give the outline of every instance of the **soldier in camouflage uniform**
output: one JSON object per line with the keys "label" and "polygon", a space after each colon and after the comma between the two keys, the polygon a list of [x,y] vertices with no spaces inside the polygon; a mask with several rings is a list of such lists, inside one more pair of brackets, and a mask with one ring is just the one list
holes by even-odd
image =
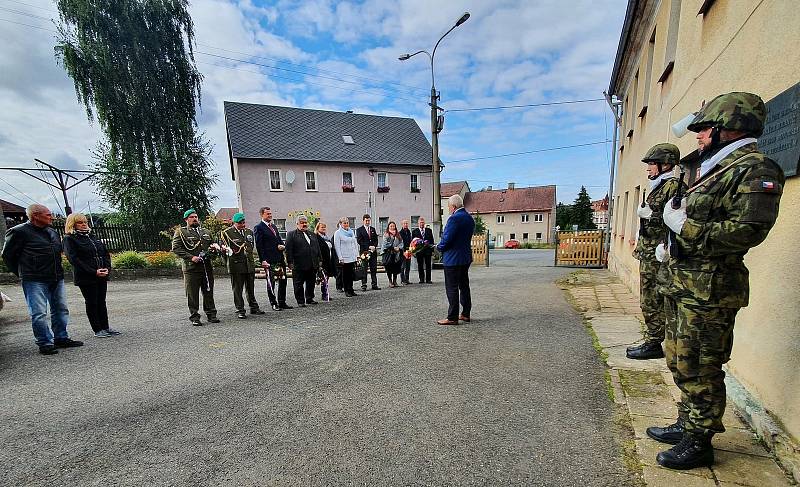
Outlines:
{"label": "soldier in camouflage uniform", "polygon": [[246,292],[250,313],[256,315],[265,314],[260,309],[255,297],[254,285],[255,275],[254,254],[254,239],[253,232],[246,226],[244,213],[235,213],[232,219],[233,225],[222,232],[221,237],[222,243],[232,250],[227,260],[227,265],[231,281],[236,312],[239,319],[247,318],[242,295],[243,288]]}
{"label": "soldier in camouflage uniform", "polygon": [[172,250],[181,260],[182,268],[191,324],[195,326],[201,326],[199,311],[199,294],[202,290],[203,302],[203,308],[210,323],[219,323],[213,295],[213,289],[214,281],[212,259],[209,253],[209,248],[213,242],[211,234],[204,229],[200,227],[197,213],[193,208],[184,213],[186,227],[180,227],[175,231],[172,241]]}
{"label": "soldier in camouflage uniform", "polygon": [[[676,424],[662,428],[652,427],[646,431],[652,438],[676,446],[657,455],[658,464],[669,468],[686,469],[711,465],[715,461],[711,440],[713,434],[725,431],[721,420],[726,404],[723,365],[729,360],[732,347],[735,316],[740,308],[747,305],[749,292],[748,271],[743,262],[744,254],[764,240],[775,223],[785,177],[779,165],[758,151],[756,138],[763,133],[766,109],[762,99],[755,94],[736,92],[716,97],[699,111],[689,127],[697,136],[702,163],[699,177],[689,189],[679,208],[668,205],[663,214],[664,221],[671,231],[667,265],[670,277],[666,291],[666,360],[681,393]],[[663,259],[667,252],[660,245],[656,253]]]}
{"label": "soldier in camouflage uniform", "polygon": [[662,143],[652,147],[642,160],[647,166],[648,179],[650,180],[650,191],[646,198],[646,202],[637,208],[637,214],[640,219],[639,235],[633,256],[640,261],[640,291],[641,307],[645,322],[644,343],[634,347],[627,347],[626,356],[632,359],[656,359],[665,357],[662,347],[665,335],[664,296],[657,287],[657,276],[661,263],[655,259],[655,250],[657,245],[665,241],[666,227],[662,219],[662,212],[664,207],[676,193],[681,182],[675,179],[672,168],[680,162],[680,151],[674,144]]}

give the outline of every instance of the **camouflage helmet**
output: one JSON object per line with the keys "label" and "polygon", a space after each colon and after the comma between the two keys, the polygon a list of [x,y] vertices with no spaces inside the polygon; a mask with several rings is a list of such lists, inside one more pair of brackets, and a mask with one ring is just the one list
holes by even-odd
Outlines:
{"label": "camouflage helmet", "polygon": [[703,106],[688,126],[688,130],[698,132],[709,127],[717,127],[725,129],[745,132],[755,137],[759,137],[763,133],[766,116],[766,108],[762,99],[757,95],[745,92],[733,92],[718,96]]}
{"label": "camouflage helmet", "polygon": [[642,159],[642,162],[648,163],[655,163],[677,165],[680,159],[680,152],[678,147],[670,143],[660,143],[651,147]]}

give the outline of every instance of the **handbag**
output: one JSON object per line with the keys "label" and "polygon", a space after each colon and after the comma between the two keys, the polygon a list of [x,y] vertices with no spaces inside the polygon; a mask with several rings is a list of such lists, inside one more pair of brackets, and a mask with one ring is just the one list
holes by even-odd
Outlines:
{"label": "handbag", "polygon": [[358,281],[362,280],[366,278],[366,268],[365,264],[360,260],[362,259],[358,259],[354,266],[353,277],[354,281]]}

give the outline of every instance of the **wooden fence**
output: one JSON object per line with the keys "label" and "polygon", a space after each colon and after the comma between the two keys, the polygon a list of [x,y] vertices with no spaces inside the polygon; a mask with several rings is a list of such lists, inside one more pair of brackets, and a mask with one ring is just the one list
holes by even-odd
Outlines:
{"label": "wooden fence", "polygon": [[471,242],[473,265],[484,265],[489,266],[488,237],[488,232],[480,235],[473,235]]}
{"label": "wooden fence", "polygon": [[[171,240],[160,233],[159,229],[120,225],[99,225],[92,228],[92,234],[105,243],[110,252],[117,252],[129,250],[142,251],[171,250]],[[53,227],[63,238],[64,232],[64,225],[53,225]]]}
{"label": "wooden fence", "polygon": [[604,232],[600,230],[592,231],[564,232],[558,232],[556,236],[555,265],[583,267],[602,267],[605,265],[604,240]]}

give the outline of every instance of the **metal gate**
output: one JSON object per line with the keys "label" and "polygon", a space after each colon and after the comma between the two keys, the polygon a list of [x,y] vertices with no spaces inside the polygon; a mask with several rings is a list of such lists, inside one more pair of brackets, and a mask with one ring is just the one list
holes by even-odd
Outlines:
{"label": "metal gate", "polygon": [[557,232],[556,237],[555,266],[602,267],[606,264],[606,257],[604,251],[604,231],[600,230],[594,230],[590,231],[564,232]]}

